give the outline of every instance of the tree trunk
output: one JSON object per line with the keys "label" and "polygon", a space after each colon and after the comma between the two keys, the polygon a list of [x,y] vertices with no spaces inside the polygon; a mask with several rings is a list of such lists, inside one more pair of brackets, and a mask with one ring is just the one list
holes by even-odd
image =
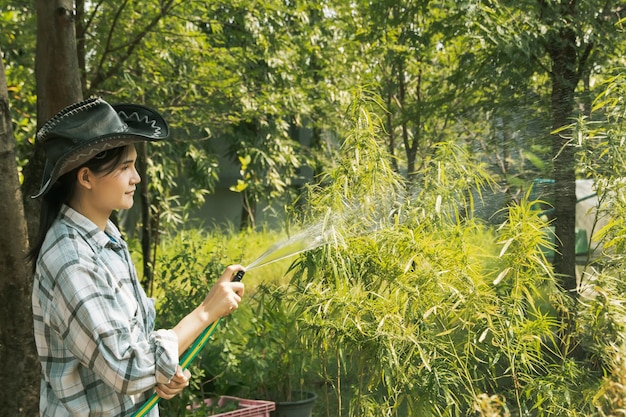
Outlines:
{"label": "tree trunk", "polygon": [[81,83],[81,89],[83,93],[87,91],[87,78],[86,55],[86,36],[85,13],[85,0],[75,0],[76,11],[75,22],[77,57]]}
{"label": "tree trunk", "polygon": [[[81,81],[78,64],[74,21],[73,0],[37,0],[36,4],[37,20],[37,45],[35,61],[36,72],[37,112],[38,129],[51,117],[63,108],[82,99]],[[29,237],[33,241],[39,229],[39,201],[29,198],[39,189],[45,160],[42,150],[36,147],[24,169],[24,182],[22,189]]]}
{"label": "tree trunk", "polygon": [[242,193],[242,210],[240,218],[240,230],[245,230],[250,229],[255,227],[255,222],[256,202],[253,197],[250,197],[248,192],[245,189]]}
{"label": "tree trunk", "polygon": [[[575,148],[568,143],[567,133],[563,131],[552,135],[552,149],[555,156],[554,163],[554,175],[556,195],[555,202],[555,217],[556,251],[554,265],[555,271],[561,278],[562,284],[565,290],[571,291],[570,295],[575,296],[576,281],[575,270],[575,217],[576,203]],[[558,129],[571,123],[571,117],[574,106],[574,98],[575,88],[578,82],[577,67],[576,34],[569,28],[561,28],[558,38],[553,41],[548,48],[552,63],[551,82],[552,80],[551,107],[553,122],[553,129]]]}
{"label": "tree trunk", "polygon": [[38,416],[39,381],[40,374],[32,328],[32,313],[30,300],[32,288],[29,267],[25,260],[25,256],[28,245],[26,224],[19,183],[15,150],[15,139],[13,135],[4,66],[0,59],[0,194],[2,198],[0,205],[0,223],[2,230],[0,237],[0,318],[0,363],[3,370],[0,374],[0,414],[8,416]]}

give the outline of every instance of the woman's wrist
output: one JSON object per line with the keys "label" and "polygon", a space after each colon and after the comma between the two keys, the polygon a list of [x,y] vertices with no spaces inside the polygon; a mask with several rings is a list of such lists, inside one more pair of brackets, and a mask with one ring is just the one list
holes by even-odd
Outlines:
{"label": "woman's wrist", "polygon": [[179,352],[186,350],[193,342],[215,319],[215,318],[208,309],[206,309],[201,305],[194,310],[180,321],[172,330],[176,333],[179,339]]}
{"label": "woman's wrist", "polygon": [[199,324],[201,324],[203,328],[204,328],[210,325],[215,319],[214,315],[209,311],[209,308],[205,308],[203,304],[205,304],[204,303],[198,307],[195,312],[196,318]]}

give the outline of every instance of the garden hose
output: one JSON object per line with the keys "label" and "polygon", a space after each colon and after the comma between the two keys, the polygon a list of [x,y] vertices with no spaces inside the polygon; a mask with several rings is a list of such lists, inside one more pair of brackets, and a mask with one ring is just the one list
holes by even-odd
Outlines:
{"label": "garden hose", "polygon": [[[204,330],[202,334],[197,338],[183,356],[179,364],[182,369],[186,369],[199,353],[210,338],[221,319],[218,319]],[[143,405],[139,410],[132,415],[134,417],[143,417],[159,402],[160,398],[155,392]],[[241,281],[245,272],[246,271],[238,271],[232,281],[237,282]]]}

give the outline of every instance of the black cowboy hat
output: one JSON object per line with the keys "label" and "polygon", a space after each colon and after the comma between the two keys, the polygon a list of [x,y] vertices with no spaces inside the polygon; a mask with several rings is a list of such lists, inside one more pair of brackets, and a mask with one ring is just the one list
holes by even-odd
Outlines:
{"label": "black cowboy hat", "polygon": [[101,98],[91,98],[66,107],[45,124],[37,134],[37,143],[44,148],[46,159],[41,189],[31,198],[37,198],[47,193],[60,176],[80,166],[102,151],[138,142],[163,140],[169,136],[169,128],[167,123],[159,113],[145,106],[133,104],[125,104],[111,105]]}

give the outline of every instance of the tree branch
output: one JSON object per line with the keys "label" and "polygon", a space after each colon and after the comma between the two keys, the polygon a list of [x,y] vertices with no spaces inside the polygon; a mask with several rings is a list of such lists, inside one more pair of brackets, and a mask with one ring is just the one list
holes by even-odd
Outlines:
{"label": "tree branch", "polygon": [[[89,90],[97,90],[102,83],[114,75],[119,73],[120,70],[142,41],[163,18],[177,5],[174,0],[168,0],[162,3],[160,12],[153,17],[144,28],[139,31],[129,42],[117,48],[111,48],[113,36],[122,12],[129,0],[124,0],[117,11],[107,38],[106,45],[103,51],[101,59],[97,67],[94,79],[90,82]],[[117,50],[125,48],[125,52],[115,60],[115,64],[105,71],[104,64],[109,54]]]}

